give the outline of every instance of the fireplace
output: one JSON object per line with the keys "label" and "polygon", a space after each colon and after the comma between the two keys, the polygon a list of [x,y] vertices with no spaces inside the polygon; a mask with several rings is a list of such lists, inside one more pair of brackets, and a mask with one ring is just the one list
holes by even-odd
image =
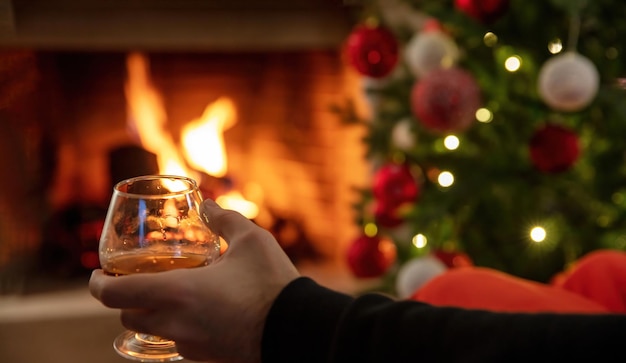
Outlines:
{"label": "fireplace", "polygon": [[[178,147],[186,125],[200,117],[207,106],[221,99],[229,99],[236,111],[236,123],[222,132],[228,165],[226,174],[220,177],[196,172],[211,198],[228,191],[235,191],[260,209],[254,221],[273,232],[296,264],[311,261],[342,261],[343,248],[356,233],[351,206],[357,197],[352,188],[366,183],[367,171],[361,139],[365,130],[343,124],[340,116],[331,109],[354,101],[361,110],[359,78],[342,62],[338,32],[333,41],[311,41],[304,30],[302,43],[266,40],[248,48],[248,33],[239,40],[231,33],[229,47],[220,46],[216,38],[204,45],[179,34],[181,39],[165,38],[159,46],[150,35],[101,39],[90,47],[80,32],[57,37],[28,29],[21,40],[19,34],[5,42],[9,45],[0,54],[2,112],[6,121],[0,127],[2,169],[0,211],[0,290],[10,290],[21,284],[18,277],[37,272],[61,279],[88,273],[96,264],[94,250],[112,186],[121,174],[112,170],[141,174],[153,170],[152,151],[146,149],[129,123],[129,100],[126,93],[129,55],[140,54],[149,64],[149,78],[160,98],[165,120],[164,128]],[[31,11],[30,17],[41,16],[41,7],[50,9],[59,4],[67,7],[78,2],[53,2],[23,1],[15,3],[16,14]],[[334,13],[325,7],[325,16],[346,12],[333,1]],[[235,13],[247,13],[244,7],[227,9]],[[311,4],[300,7],[302,11],[311,9]],[[119,166],[130,161],[132,166]]]}

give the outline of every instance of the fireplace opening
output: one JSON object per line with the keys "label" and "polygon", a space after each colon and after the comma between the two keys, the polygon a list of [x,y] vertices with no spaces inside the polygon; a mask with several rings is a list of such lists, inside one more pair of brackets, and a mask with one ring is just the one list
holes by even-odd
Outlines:
{"label": "fireplace opening", "polygon": [[[0,210],[0,292],[43,288],[32,281],[43,279],[45,288],[77,277],[83,279],[97,265],[97,241],[113,184],[123,178],[150,173],[167,173],[159,163],[162,151],[172,145],[191,174],[200,181],[206,197],[219,198],[232,209],[253,205],[257,212],[249,217],[273,233],[292,260],[300,265],[323,264],[342,265],[344,247],[357,232],[351,207],[357,196],[353,188],[365,184],[367,174],[361,128],[345,125],[332,108],[350,101],[358,103],[361,92],[358,77],[345,66],[338,49],[261,52],[221,52],[37,51],[9,50],[0,53],[2,113],[4,120],[0,127],[2,168]],[[216,154],[203,147],[223,143],[225,169],[222,174],[204,170],[185,153],[185,131],[206,116],[219,114],[212,108],[227,102],[235,113],[214,129],[220,130],[218,137],[200,135],[201,153]],[[156,136],[139,135],[133,108],[148,107],[128,95],[133,56],[144,61],[144,71],[158,101],[157,108],[149,111],[153,118],[160,118],[163,135],[156,137],[156,146],[147,146],[144,139]]]}

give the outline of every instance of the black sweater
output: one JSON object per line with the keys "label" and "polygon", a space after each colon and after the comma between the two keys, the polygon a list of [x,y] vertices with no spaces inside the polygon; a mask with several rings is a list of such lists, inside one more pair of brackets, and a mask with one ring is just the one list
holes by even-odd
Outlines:
{"label": "black sweater", "polygon": [[495,313],[485,311],[438,307],[413,301],[395,301],[383,295],[368,294],[355,299],[320,286],[308,278],[299,278],[288,285],[273,304],[266,322],[262,344],[262,363],[308,363],[427,362],[590,362],[611,361],[626,362],[626,315],[605,314],[585,315],[542,313]]}

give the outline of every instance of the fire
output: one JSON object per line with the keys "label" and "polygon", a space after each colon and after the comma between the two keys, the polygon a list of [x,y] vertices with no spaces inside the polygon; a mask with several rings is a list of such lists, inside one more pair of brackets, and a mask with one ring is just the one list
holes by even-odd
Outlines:
{"label": "fire", "polygon": [[128,81],[125,88],[129,115],[128,126],[146,150],[156,155],[160,174],[179,175],[193,177],[194,173],[188,169],[170,133],[166,131],[164,127],[167,121],[167,117],[159,94],[150,81],[149,66],[144,56],[138,53],[131,53],[127,58]]}
{"label": "fire", "polygon": [[226,98],[221,98],[207,106],[201,118],[186,124],[182,131],[182,138],[186,158],[190,165],[196,169],[216,177],[222,177],[226,175],[227,167],[226,151],[223,138],[223,132],[235,124],[236,111],[232,101]]}
{"label": "fire", "polygon": [[227,193],[216,198],[216,203],[222,207],[226,209],[231,209],[237,211],[246,217],[250,219],[254,218],[258,215],[259,211],[258,206],[254,203],[245,199],[239,192],[235,191],[231,191]]}
{"label": "fire", "polygon": [[[236,122],[236,112],[233,102],[225,97],[207,105],[201,117],[186,124],[181,131],[182,147],[184,155],[166,128],[167,116],[159,93],[151,82],[148,61],[141,53],[130,53],[127,58],[128,79],[125,89],[128,107],[128,127],[146,150],[156,155],[160,174],[185,176],[196,179],[200,176],[199,171],[218,178],[227,174],[227,159],[223,136],[223,132],[232,127]],[[258,213],[258,207],[252,202],[248,201],[238,192],[232,191],[221,196],[216,202],[225,208],[235,210],[250,218],[254,218]],[[172,190],[181,190],[179,185],[167,185]]]}

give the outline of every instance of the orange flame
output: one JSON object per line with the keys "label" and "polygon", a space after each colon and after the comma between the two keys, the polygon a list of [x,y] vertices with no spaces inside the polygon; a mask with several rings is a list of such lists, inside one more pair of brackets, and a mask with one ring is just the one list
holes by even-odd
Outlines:
{"label": "orange flame", "polygon": [[237,211],[246,217],[250,219],[254,219],[259,213],[259,209],[257,205],[253,202],[246,200],[239,192],[235,191],[231,191],[227,193],[216,198],[216,203],[225,209],[229,209]]}
{"label": "orange flame", "polygon": [[[226,98],[220,98],[206,107],[201,117],[186,124],[181,131],[183,155],[169,132],[165,128],[167,117],[160,95],[151,82],[148,61],[141,53],[130,53],[127,58],[128,79],[125,89],[128,107],[128,127],[138,138],[143,147],[156,155],[160,174],[179,175],[195,178],[198,170],[216,177],[225,177],[227,170],[227,159],[223,136],[223,132],[236,124],[236,112],[233,102]],[[250,218],[255,218],[258,213],[258,205],[247,200],[238,192],[232,191],[217,198],[216,202],[226,209],[233,209]],[[168,184],[170,190],[183,190],[182,185]]]}
{"label": "orange flame", "polygon": [[226,98],[221,98],[212,103],[207,106],[202,116],[198,119],[186,124],[182,130],[182,136],[184,150],[186,159],[192,167],[215,177],[221,177],[227,174],[227,165],[226,150],[224,145],[223,132],[235,124],[236,111],[232,101]]}
{"label": "orange flame", "polygon": [[160,174],[179,175],[193,177],[192,173],[187,167],[170,133],[165,130],[164,126],[167,121],[167,117],[159,94],[150,81],[148,60],[141,54],[137,53],[130,53],[127,58],[128,79],[125,88],[128,107],[128,126],[138,138],[144,148],[156,155]]}

